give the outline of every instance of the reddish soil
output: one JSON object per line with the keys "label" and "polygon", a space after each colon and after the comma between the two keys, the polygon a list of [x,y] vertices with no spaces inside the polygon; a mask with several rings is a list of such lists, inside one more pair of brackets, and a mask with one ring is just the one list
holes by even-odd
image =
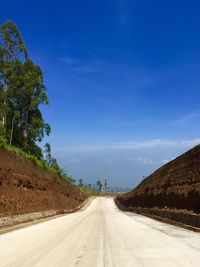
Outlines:
{"label": "reddish soil", "polygon": [[146,178],[134,189],[130,192],[118,197],[117,199],[121,205],[127,208],[133,207],[150,208],[154,208],[156,207],[160,209],[167,208],[167,209],[191,211],[195,213],[200,213],[200,144],[192,149],[165,165],[160,168],[152,174]]}
{"label": "reddish soil", "polygon": [[60,211],[77,207],[82,202],[86,199],[86,196],[82,194],[78,188],[62,180],[56,173],[45,170],[37,165],[33,162],[25,159],[14,153],[1,148],[0,149],[0,217],[10,215],[21,214],[38,211],[53,210]]}

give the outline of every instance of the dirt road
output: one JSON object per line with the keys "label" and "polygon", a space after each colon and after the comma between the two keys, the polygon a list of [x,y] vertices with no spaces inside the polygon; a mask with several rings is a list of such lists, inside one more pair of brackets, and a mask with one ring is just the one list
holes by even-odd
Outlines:
{"label": "dirt road", "polygon": [[160,266],[173,267],[184,266],[189,267],[200,266],[200,234],[155,221],[151,219],[141,216],[132,214],[124,213],[118,210],[111,198],[95,198],[87,209],[68,215],[2,235],[0,237],[0,267],[6,266],[19,267],[25,266],[29,267],[33,266],[64,267],[82,266],[87,267],[117,266],[124,267],[128,266],[132,267],[149,266],[156,267]]}

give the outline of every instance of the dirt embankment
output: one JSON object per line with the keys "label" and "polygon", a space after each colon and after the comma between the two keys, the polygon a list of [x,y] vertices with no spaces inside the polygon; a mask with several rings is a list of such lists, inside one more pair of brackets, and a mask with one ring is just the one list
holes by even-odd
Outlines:
{"label": "dirt embankment", "polygon": [[[141,214],[144,208],[152,211],[156,209],[161,211],[165,210],[167,212],[158,212],[163,216],[162,214],[169,214],[169,210],[175,213],[188,214],[194,213],[196,215],[200,213],[200,144],[192,149],[170,162],[160,168],[152,174],[144,179],[137,187],[130,192],[118,197],[116,201],[126,209],[138,210]],[[197,220],[200,226],[200,216]]]}
{"label": "dirt embankment", "polygon": [[1,148],[0,149],[0,217],[42,211],[46,211],[53,210],[57,212],[73,209],[82,203],[86,198],[86,196],[82,194],[78,188],[65,182],[55,173],[45,170],[37,165],[33,162],[25,159],[14,153]]}

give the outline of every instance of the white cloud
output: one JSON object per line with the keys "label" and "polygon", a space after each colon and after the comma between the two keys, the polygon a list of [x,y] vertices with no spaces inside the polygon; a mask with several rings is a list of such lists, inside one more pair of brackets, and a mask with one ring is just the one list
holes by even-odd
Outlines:
{"label": "white cloud", "polygon": [[121,150],[119,149],[124,150],[139,149],[144,148],[149,149],[147,148],[164,147],[192,147],[198,144],[200,144],[200,138],[195,138],[197,139],[185,140],[164,140],[158,139],[146,141],[131,141],[115,143],[111,144],[99,145],[95,145],[80,147],[76,149],[76,148],[73,149],[77,150],[89,151],[102,150],[108,150],[112,149]]}
{"label": "white cloud", "polygon": [[127,161],[132,161],[136,163],[147,164],[154,164],[154,161],[153,160],[141,157],[137,157],[133,156],[135,157],[127,157]]}
{"label": "white cloud", "polygon": [[175,159],[175,157],[174,157],[170,159],[165,159],[161,161],[162,164],[166,164],[171,161]]}
{"label": "white cloud", "polygon": [[54,149],[59,154],[66,151],[76,152],[75,153],[79,152],[83,153],[99,151],[100,152],[115,150],[115,151],[119,150],[123,151],[128,150],[126,151],[137,150],[142,149],[149,150],[153,148],[180,148],[189,149],[195,146],[196,145],[200,144],[200,138],[195,138],[197,139],[179,140],[165,140],[159,139],[143,141],[130,141],[105,144],[97,145],[99,144],[93,145],[85,145],[73,146],[69,144],[62,147],[58,147]]}

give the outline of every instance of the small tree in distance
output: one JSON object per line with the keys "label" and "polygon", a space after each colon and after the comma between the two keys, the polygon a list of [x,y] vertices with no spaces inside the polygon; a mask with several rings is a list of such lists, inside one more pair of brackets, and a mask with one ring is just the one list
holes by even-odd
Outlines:
{"label": "small tree in distance", "polygon": [[79,187],[83,187],[83,179],[79,179]]}
{"label": "small tree in distance", "polygon": [[102,189],[102,184],[100,180],[98,180],[97,182],[97,186],[99,193]]}

